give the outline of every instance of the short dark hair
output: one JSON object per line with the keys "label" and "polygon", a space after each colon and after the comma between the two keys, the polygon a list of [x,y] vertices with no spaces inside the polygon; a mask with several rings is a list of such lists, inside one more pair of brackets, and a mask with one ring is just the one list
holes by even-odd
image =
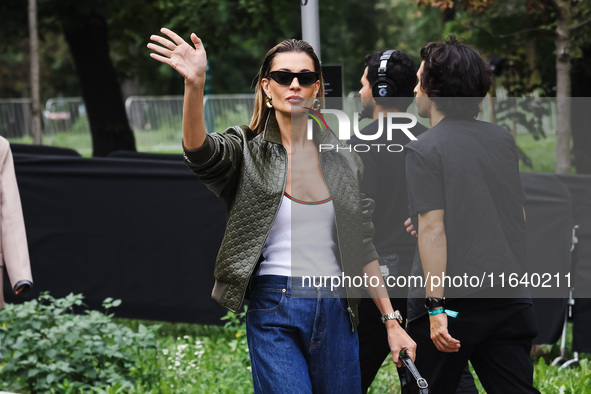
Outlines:
{"label": "short dark hair", "polygon": [[[492,73],[488,63],[479,52],[472,47],[456,39],[456,35],[450,35],[448,40],[444,42],[431,42],[424,46],[420,52],[421,58],[424,62],[423,71],[421,75],[421,88],[436,105],[438,110],[442,112],[447,116],[459,118],[477,118],[480,103],[489,90],[492,84]],[[479,99],[449,99],[447,98],[477,98]]]}
{"label": "short dark hair", "polygon": [[[416,81],[416,73],[417,69],[412,59],[405,53],[401,51],[397,51],[393,53],[388,61],[386,77],[395,83],[397,92],[395,96],[398,99],[374,97],[377,104],[390,108],[395,107],[400,110],[405,110],[410,104],[414,96],[413,91]],[[372,87],[378,79],[378,70],[380,63],[380,58],[386,50],[382,50],[366,55],[365,60],[365,65],[368,69],[367,80]]]}

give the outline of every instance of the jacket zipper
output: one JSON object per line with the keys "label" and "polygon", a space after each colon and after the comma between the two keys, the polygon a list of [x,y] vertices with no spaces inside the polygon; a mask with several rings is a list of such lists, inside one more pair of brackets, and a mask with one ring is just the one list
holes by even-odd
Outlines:
{"label": "jacket zipper", "polygon": [[[352,309],[350,304],[349,297],[349,291],[346,287],[345,289],[347,296],[347,310],[349,315],[349,319],[351,324],[351,328],[352,332],[355,332],[355,325],[353,320],[355,316],[355,314]],[[341,268],[344,273],[343,258],[339,234],[339,229],[338,222],[336,218],[336,210],[335,212],[335,222],[337,242],[338,246],[339,254],[341,258]],[[329,185],[326,181],[324,174],[324,170],[323,169],[321,155],[325,152],[320,152],[319,158],[322,176],[324,181],[332,196],[332,192],[330,189]]]}
{"label": "jacket zipper", "polygon": [[[267,231],[265,236],[265,240],[260,247],[259,251],[257,254],[257,262],[260,257],[266,241],[271,230],[272,226],[276,219],[276,217],[282,204],[283,192],[279,201],[279,203],[275,211],[271,225]],[[242,293],[240,304],[244,302],[245,297],[247,288],[255,268],[256,268],[257,264],[256,263],[250,268],[248,276],[247,283],[243,292]],[[285,191],[286,183],[287,181],[288,165],[285,165],[285,170],[283,186],[283,191]],[[283,145],[279,145],[286,155],[287,155],[287,151]]]}

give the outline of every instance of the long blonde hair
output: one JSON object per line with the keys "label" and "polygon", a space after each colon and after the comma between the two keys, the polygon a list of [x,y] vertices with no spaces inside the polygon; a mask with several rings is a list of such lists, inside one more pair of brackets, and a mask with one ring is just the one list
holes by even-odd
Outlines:
{"label": "long blonde hair", "polygon": [[269,72],[274,58],[278,53],[291,52],[300,53],[302,52],[308,54],[313,61],[314,65],[314,71],[319,73],[320,86],[317,96],[323,107],[324,103],[324,82],[320,62],[314,51],[313,47],[305,41],[293,39],[289,39],[281,42],[269,50],[266,55],[259,71],[255,95],[254,111],[249,128],[259,135],[263,130],[266,119],[271,109],[265,105],[265,94],[262,88],[261,80],[266,78]]}

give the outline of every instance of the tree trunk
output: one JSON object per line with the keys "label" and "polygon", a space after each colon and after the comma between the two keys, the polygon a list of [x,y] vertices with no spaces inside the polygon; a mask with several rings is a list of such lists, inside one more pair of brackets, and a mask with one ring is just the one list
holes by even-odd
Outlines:
{"label": "tree trunk", "polygon": [[556,47],[556,62],[557,84],[556,98],[557,102],[556,156],[556,173],[563,174],[570,174],[571,170],[571,90],[570,68],[571,66],[570,47],[570,30],[572,18],[571,11],[570,0],[555,0],[558,11],[555,45]]}
{"label": "tree trunk", "polygon": [[32,111],[32,132],[34,144],[41,145],[42,141],[41,107],[40,102],[40,82],[39,59],[39,48],[37,22],[37,9],[36,0],[28,0],[28,12],[30,59],[30,81],[31,89]]}
{"label": "tree trunk", "polygon": [[84,13],[63,13],[62,17],[76,19],[63,21],[64,33],[75,63],[92,134],[93,156],[106,156],[110,153],[117,150],[136,150],[134,136],[127,119],[124,103],[116,73],[111,61],[109,50],[107,25],[103,16],[91,11]]}

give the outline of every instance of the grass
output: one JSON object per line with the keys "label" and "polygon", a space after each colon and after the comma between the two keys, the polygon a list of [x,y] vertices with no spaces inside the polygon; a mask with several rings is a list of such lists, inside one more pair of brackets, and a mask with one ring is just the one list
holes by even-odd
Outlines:
{"label": "grass", "polygon": [[[165,387],[158,387],[159,392],[173,392],[188,393],[192,392],[215,393],[253,393],[244,325],[237,316],[230,314],[226,318],[226,327],[178,323],[160,323],[159,336],[157,340],[162,357],[163,367],[167,368],[166,377],[162,380],[167,382]],[[538,355],[534,355],[534,385],[543,393],[582,394],[591,393],[591,367],[589,354],[580,355],[581,362],[564,369],[550,365],[552,361],[559,353],[559,343],[552,345],[543,345]],[[396,367],[388,357],[384,362],[368,392],[372,393],[399,393],[400,389]],[[141,324],[147,325],[156,323],[122,319],[117,319],[123,324],[135,329]],[[572,324],[569,324],[568,344],[572,343]],[[475,381],[480,393],[485,392],[475,374]],[[572,359],[572,349],[568,348],[567,357]]]}
{"label": "grass", "polygon": [[246,340],[246,330],[244,322],[244,313],[238,314],[229,313],[224,317],[225,325],[221,326],[163,322],[151,322],[122,319],[115,320],[135,330],[142,325],[159,325],[157,341],[158,363],[163,372],[163,376],[156,386],[146,387],[136,387],[136,393],[178,393],[239,394],[254,393],[253,389],[248,350]]}
{"label": "grass", "polygon": [[553,134],[549,134],[544,138],[540,138],[539,140],[535,140],[531,134],[518,134],[516,138],[516,144],[528,157],[531,161],[532,167],[526,166],[523,161],[520,161],[520,171],[532,172],[553,173],[555,172],[556,164],[556,136]]}
{"label": "grass", "polygon": [[[0,317],[0,337],[4,359],[0,359],[0,391],[25,393],[44,392],[77,393],[81,392],[146,394],[151,393],[175,394],[210,393],[214,394],[253,393],[253,388],[243,312],[239,314],[228,313],[222,320],[223,326],[117,319],[98,311],[81,314],[70,314],[72,306],[82,306],[82,295],[72,295],[56,300],[46,294],[38,299],[21,304],[8,304]],[[559,353],[559,344],[544,345],[534,358],[534,385],[543,393],[582,394],[591,393],[590,354],[581,354],[579,363],[564,369],[549,364]],[[400,389],[396,369],[388,357],[370,388],[370,393],[398,393]],[[106,313],[121,303],[117,300],[107,299],[103,304]],[[572,324],[569,323],[567,358],[572,358]],[[480,393],[484,391],[476,378],[476,383]]]}
{"label": "grass", "polygon": [[[560,370],[560,365],[551,365],[552,361],[560,354],[560,342],[552,345],[542,345],[538,350],[537,354],[531,354],[534,361],[534,386],[544,394],[591,394],[591,354],[583,353],[579,355],[580,362]],[[370,389],[369,393],[396,393],[400,392],[396,368],[390,360],[385,360]],[[572,343],[572,324],[569,322],[567,334],[567,359],[573,359],[573,353],[570,347]],[[475,379],[475,383],[480,394],[486,394],[471,364],[470,369]]]}

